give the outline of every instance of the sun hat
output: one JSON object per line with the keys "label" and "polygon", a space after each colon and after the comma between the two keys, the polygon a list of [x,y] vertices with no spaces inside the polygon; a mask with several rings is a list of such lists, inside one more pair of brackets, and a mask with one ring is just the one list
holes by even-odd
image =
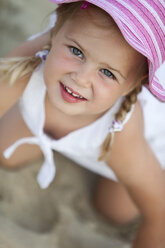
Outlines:
{"label": "sun hat", "polygon": [[[165,102],[165,0],[89,0],[83,2],[82,9],[87,8],[89,4],[93,4],[97,6],[107,12],[115,21],[122,33],[127,42],[135,49],[146,57],[148,61],[149,73],[149,84],[148,88],[158,99]],[[80,0],[49,0],[58,4],[75,2],[82,1]]]}

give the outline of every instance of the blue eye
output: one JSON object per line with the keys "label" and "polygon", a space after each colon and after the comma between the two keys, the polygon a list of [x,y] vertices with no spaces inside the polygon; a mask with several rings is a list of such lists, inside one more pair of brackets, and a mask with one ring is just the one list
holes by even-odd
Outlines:
{"label": "blue eye", "polygon": [[70,49],[72,53],[73,54],[78,57],[83,58],[84,56],[82,52],[80,52],[82,51],[75,47],[70,47]]}
{"label": "blue eye", "polygon": [[115,79],[115,76],[107,69],[101,69],[101,72],[106,76],[110,78]]}

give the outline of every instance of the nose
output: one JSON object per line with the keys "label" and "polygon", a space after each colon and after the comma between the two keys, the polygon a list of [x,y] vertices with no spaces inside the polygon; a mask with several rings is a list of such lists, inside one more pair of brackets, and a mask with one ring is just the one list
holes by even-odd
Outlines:
{"label": "nose", "polygon": [[73,72],[72,73],[72,79],[80,86],[87,88],[91,87],[92,85],[94,72],[93,72],[92,68],[88,67],[90,66],[84,65],[79,68],[75,68],[77,69]]}

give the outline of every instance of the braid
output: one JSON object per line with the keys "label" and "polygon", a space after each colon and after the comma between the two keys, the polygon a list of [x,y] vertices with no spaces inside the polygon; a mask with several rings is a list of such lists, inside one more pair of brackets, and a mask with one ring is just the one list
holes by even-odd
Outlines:
{"label": "braid", "polygon": [[118,112],[116,113],[115,118],[118,122],[119,121],[123,122],[127,113],[131,110],[132,105],[136,103],[137,99],[137,95],[141,92],[142,86],[141,84],[137,87],[126,96],[124,101],[121,106]]}
{"label": "braid", "polygon": [[[118,112],[116,113],[115,118],[116,121],[123,122],[127,114],[131,109],[132,105],[136,103],[138,94],[141,92],[142,86],[141,84],[137,87],[126,96],[125,99],[121,105],[121,106]],[[101,153],[98,159],[100,161],[104,159],[107,153],[110,149],[113,143],[114,139],[114,137],[115,133],[113,131],[112,133],[108,133],[108,134],[105,139],[101,147]]]}
{"label": "braid", "polygon": [[[41,63],[41,58],[36,56],[28,56],[24,57],[20,57],[8,58],[4,58],[0,59],[0,72],[2,79],[1,77],[2,82],[4,80],[8,80],[9,85],[13,85],[16,80],[28,74],[33,72],[37,66]],[[42,50],[50,50],[50,45],[45,45]]]}

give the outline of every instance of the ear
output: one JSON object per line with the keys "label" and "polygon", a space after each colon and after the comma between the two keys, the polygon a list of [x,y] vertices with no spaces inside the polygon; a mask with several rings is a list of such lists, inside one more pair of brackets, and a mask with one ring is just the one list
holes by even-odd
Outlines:
{"label": "ear", "polygon": [[132,91],[139,85],[147,85],[148,83],[148,74],[145,75],[144,75],[138,80],[137,80],[135,84],[131,84],[131,85],[122,95],[122,96],[126,96],[127,95]]}
{"label": "ear", "polygon": [[148,83],[148,74],[144,75],[141,79],[141,84],[143,85],[147,85]]}

